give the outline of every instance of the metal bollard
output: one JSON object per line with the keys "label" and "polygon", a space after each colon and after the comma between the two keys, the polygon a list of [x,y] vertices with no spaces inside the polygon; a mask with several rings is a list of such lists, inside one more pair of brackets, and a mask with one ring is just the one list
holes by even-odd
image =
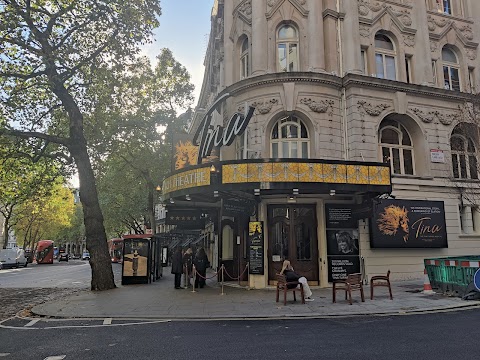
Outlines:
{"label": "metal bollard", "polygon": [[224,290],[224,264],[222,264],[221,269],[222,273],[221,274],[221,291],[222,289],[221,295],[225,295]]}
{"label": "metal bollard", "polygon": [[193,274],[192,282],[193,280],[192,288],[192,292],[194,293],[196,292],[195,289],[196,272],[196,268],[195,265],[192,265],[192,276]]}

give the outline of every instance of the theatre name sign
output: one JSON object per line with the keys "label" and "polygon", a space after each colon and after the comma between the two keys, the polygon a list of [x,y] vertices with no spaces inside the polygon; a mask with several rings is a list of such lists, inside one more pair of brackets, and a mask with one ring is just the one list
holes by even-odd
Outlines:
{"label": "theatre name sign", "polygon": [[165,179],[163,183],[163,192],[164,194],[176,191],[181,190],[197,187],[210,185],[210,167],[206,166],[201,168],[184,171],[173,175]]}

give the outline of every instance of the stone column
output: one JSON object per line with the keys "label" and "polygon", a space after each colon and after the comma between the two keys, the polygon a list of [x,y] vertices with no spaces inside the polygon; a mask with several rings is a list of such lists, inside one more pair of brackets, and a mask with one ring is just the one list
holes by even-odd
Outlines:
{"label": "stone column", "polygon": [[341,10],[345,15],[342,28],[341,37],[341,47],[343,63],[343,73],[339,76],[343,76],[347,73],[362,73],[361,68],[360,40],[359,27],[359,22],[358,5],[357,1],[343,0],[341,3]]}
{"label": "stone column", "polygon": [[[252,76],[261,75],[267,73],[268,67],[268,30],[266,16],[266,0],[252,0],[252,26],[251,53],[252,57],[251,61],[252,65]],[[226,2],[232,2],[231,0]]]}
{"label": "stone column", "polygon": [[[412,17],[413,23],[416,28],[417,32],[415,36],[415,45],[414,49],[408,47],[407,50],[411,49],[413,53],[413,65],[411,70],[414,83],[422,85],[433,85],[434,82],[431,59],[430,42],[427,18],[427,8],[424,1],[416,1],[414,4],[414,8],[412,12]],[[403,61],[401,58],[399,64]]]}
{"label": "stone column", "polygon": [[234,44],[230,38],[228,33],[232,26],[233,20],[233,11],[234,9],[232,1],[225,1],[224,4],[224,24],[223,29],[224,33],[223,36],[224,50],[223,59],[221,67],[220,81],[220,85],[221,89],[229,86],[233,83],[234,79],[234,71],[235,71],[233,67],[235,63],[234,59],[232,57],[234,53]]}
{"label": "stone column", "polygon": [[323,0],[323,12],[322,16],[323,20],[324,38],[323,50],[324,54],[325,62],[325,70],[330,73],[334,72],[339,75],[338,40],[337,25],[337,21],[341,21],[338,18],[338,14],[336,11],[336,0]]}
{"label": "stone column", "polygon": [[310,0],[309,3],[308,26],[308,43],[309,59],[308,70],[314,72],[325,71],[324,41],[323,23],[322,6],[321,2],[317,0]]}

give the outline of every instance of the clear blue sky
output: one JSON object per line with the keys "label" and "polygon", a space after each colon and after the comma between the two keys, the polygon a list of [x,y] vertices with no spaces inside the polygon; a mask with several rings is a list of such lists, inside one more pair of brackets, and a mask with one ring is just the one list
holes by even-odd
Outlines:
{"label": "clear blue sky", "polygon": [[169,48],[172,52],[177,61],[187,68],[192,78],[192,82],[195,86],[195,106],[200,92],[203,78],[204,70],[203,62],[208,42],[208,36],[210,32],[210,20],[211,12],[214,0],[161,0],[162,14],[160,18],[160,27],[155,30],[155,42],[144,48],[144,53],[150,57],[153,63],[155,57],[161,48]]}

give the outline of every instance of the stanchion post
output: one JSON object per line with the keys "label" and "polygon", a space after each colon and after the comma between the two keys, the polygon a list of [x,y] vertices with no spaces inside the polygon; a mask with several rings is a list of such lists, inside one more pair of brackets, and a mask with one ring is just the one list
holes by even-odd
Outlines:
{"label": "stanchion post", "polygon": [[192,274],[193,276],[192,280],[193,282],[192,287],[192,291],[193,293],[197,292],[195,290],[195,285],[196,273],[196,269],[195,265],[192,265]]}
{"label": "stanchion post", "polygon": [[221,269],[222,273],[221,274],[221,291],[222,289],[221,295],[225,295],[224,290],[224,264],[222,264]]}

